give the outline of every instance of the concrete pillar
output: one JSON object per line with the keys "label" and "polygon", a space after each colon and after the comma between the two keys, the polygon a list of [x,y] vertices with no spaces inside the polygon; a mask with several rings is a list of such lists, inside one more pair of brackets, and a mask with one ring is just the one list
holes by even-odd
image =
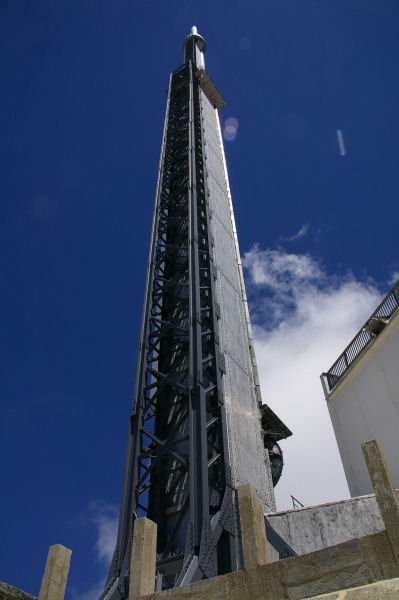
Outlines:
{"label": "concrete pillar", "polygon": [[143,596],[153,593],[155,588],[156,560],[157,530],[157,525],[152,521],[144,517],[135,520],[133,538],[130,571],[129,600],[137,600]]}
{"label": "concrete pillar", "polygon": [[237,488],[241,530],[242,543],[244,562],[244,567],[247,571],[269,562],[268,546],[266,536],[263,507],[255,488],[250,482]]}
{"label": "concrete pillar", "polygon": [[362,444],[362,449],[379,508],[386,530],[387,536],[396,562],[399,567],[399,498],[394,484],[384,455],[379,443],[375,440],[371,440]]}
{"label": "concrete pillar", "polygon": [[44,573],[39,594],[38,600],[63,600],[69,571],[71,555],[72,551],[59,544],[50,546],[49,550]]}

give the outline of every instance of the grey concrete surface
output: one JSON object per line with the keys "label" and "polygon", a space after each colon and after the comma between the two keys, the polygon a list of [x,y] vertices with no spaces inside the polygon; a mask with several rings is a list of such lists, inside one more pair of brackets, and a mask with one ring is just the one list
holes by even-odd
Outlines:
{"label": "grey concrete surface", "polygon": [[[271,525],[280,536],[299,554],[308,553],[366,535],[386,529],[374,495],[370,495],[314,506],[268,514],[267,517]],[[272,560],[277,560],[276,552],[272,554]]]}

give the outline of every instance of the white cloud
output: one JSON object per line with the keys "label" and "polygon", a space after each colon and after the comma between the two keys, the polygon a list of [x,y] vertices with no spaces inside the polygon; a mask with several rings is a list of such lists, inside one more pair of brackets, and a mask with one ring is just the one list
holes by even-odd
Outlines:
{"label": "white cloud", "polygon": [[328,275],[320,262],[308,255],[291,254],[282,249],[261,249],[256,246],[244,255],[243,264],[246,269],[257,359],[263,398],[293,432],[293,436],[282,443],[285,465],[281,479],[275,490],[278,509],[292,508],[290,493],[307,505],[346,498],[349,494],[333,431],[319,378],[320,374],[330,367],[381,300],[381,295],[372,282],[362,282],[349,274],[343,277]]}
{"label": "white cloud", "polygon": [[389,284],[392,286],[396,284],[396,283],[399,279],[399,271],[394,271],[391,278],[390,277]]}
{"label": "white cloud", "polygon": [[[97,533],[95,548],[97,559],[107,570],[110,565],[115,547],[117,535],[119,512],[119,507],[102,501],[97,502],[91,502],[88,508],[89,516],[89,521],[96,527]],[[68,600],[98,600],[104,589],[105,581],[105,577],[99,577],[99,581],[88,588],[77,590],[74,586],[70,589],[67,596]]]}
{"label": "white cloud", "polygon": [[100,561],[103,561],[109,565],[111,561],[115,547],[117,534],[119,511],[118,507],[104,502],[92,502],[89,507],[92,516],[91,519],[97,528],[97,535],[96,548],[97,556]]}

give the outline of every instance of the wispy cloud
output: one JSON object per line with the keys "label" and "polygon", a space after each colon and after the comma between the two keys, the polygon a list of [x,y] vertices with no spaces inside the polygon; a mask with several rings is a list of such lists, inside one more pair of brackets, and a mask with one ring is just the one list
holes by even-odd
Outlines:
{"label": "wispy cloud", "polygon": [[289,237],[282,236],[279,238],[281,242],[291,242],[296,241],[302,238],[308,233],[309,229],[310,228],[308,223],[304,223],[297,232],[297,233],[292,236],[287,236]]}
{"label": "wispy cloud", "polygon": [[[102,568],[108,569],[111,562],[116,542],[118,522],[119,507],[102,501],[90,502],[84,521],[86,523],[90,523],[96,527],[96,541],[94,549],[96,555],[97,561],[102,564]],[[105,580],[105,576],[100,576],[98,581],[85,589],[78,589],[72,586],[68,591],[67,600],[98,600],[104,589]]]}
{"label": "wispy cloud", "polygon": [[276,489],[278,509],[291,507],[290,493],[307,505],[345,498],[349,494],[319,378],[320,373],[328,369],[381,300],[381,295],[372,281],[360,281],[350,274],[342,277],[329,275],[319,261],[310,255],[289,253],[282,249],[262,249],[256,246],[244,255],[243,263],[246,271],[257,358],[264,402],[268,403],[293,431],[293,436],[282,443],[285,464],[282,477]]}
{"label": "wispy cloud", "polygon": [[339,150],[341,156],[345,156],[346,155],[346,151],[344,139],[342,130],[337,129],[336,131],[338,144]]}
{"label": "wispy cloud", "polygon": [[118,506],[112,505],[101,501],[99,502],[92,502],[89,507],[92,522],[94,523],[97,528],[97,533],[96,550],[98,559],[109,564],[112,558],[115,547],[117,532],[119,511]]}

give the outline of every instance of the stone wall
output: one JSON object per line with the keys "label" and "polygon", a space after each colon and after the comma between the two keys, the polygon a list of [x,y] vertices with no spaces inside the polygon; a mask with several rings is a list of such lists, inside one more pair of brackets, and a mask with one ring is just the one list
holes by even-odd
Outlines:
{"label": "stone wall", "polygon": [[38,600],[34,596],[6,583],[0,582],[0,600]]}
{"label": "stone wall", "polygon": [[382,581],[368,585],[348,589],[321,595],[307,599],[310,600],[399,600],[399,578],[395,578],[390,580]]}
{"label": "stone wall", "polygon": [[[194,583],[181,588],[162,591],[146,596],[146,600],[279,600],[285,599],[298,600],[347,588],[365,585],[381,580],[399,577],[399,569],[394,559],[386,533],[381,532],[309,554],[267,564]],[[333,600],[333,596],[327,600]]]}
{"label": "stone wall", "polygon": [[[273,528],[297,554],[304,554],[377,532],[385,529],[384,524],[374,494],[355,498],[313,506],[273,513],[266,515],[267,520]],[[277,560],[278,556],[275,552],[271,552],[272,560]]]}

